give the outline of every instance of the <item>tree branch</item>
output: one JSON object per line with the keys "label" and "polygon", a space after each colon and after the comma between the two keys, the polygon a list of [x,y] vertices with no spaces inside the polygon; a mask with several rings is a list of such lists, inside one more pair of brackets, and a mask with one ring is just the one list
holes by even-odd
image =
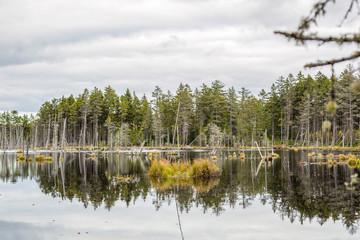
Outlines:
{"label": "tree branch", "polygon": [[[348,17],[348,16],[350,13],[353,7],[353,6],[355,2],[358,7],[358,10],[359,8],[358,0],[352,0],[350,5],[340,25],[341,26]],[[358,11],[359,13],[359,9]]]}
{"label": "tree branch", "polygon": [[342,62],[352,60],[360,57],[360,51],[358,51],[351,55],[352,56],[336,59],[335,59],[327,61],[319,61],[316,63],[310,63],[305,65],[304,67],[307,68],[312,68],[321,66],[332,65]]}
{"label": "tree branch", "polygon": [[299,26],[298,25],[298,30],[299,32],[303,32],[309,29],[310,28],[310,24],[313,23],[316,25],[317,25],[317,18],[320,16],[325,15],[326,11],[325,10],[326,5],[330,2],[336,3],[335,2],[335,0],[323,0],[325,1],[320,1],[316,3],[311,11],[309,16],[302,19]]}
{"label": "tree branch", "polygon": [[326,43],[333,42],[339,45],[341,45],[344,43],[355,43],[360,44],[360,34],[353,34],[355,33],[341,35],[338,37],[333,36],[325,37],[320,37],[315,34],[303,35],[302,33],[294,32],[274,31],[274,35],[275,34],[283,35],[289,39],[293,39],[297,42],[301,42],[303,44],[307,41],[315,41],[323,43]]}

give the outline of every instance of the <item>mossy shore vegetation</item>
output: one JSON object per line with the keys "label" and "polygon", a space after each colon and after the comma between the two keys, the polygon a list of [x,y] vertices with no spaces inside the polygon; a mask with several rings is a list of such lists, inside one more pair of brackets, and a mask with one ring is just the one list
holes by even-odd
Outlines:
{"label": "mossy shore vegetation", "polygon": [[160,159],[162,160],[152,162],[148,172],[151,178],[194,178],[207,179],[213,177],[219,176],[221,172],[220,168],[216,165],[207,159],[197,159],[192,162],[194,163],[186,162],[182,162],[178,163],[176,162],[172,163],[165,159]]}

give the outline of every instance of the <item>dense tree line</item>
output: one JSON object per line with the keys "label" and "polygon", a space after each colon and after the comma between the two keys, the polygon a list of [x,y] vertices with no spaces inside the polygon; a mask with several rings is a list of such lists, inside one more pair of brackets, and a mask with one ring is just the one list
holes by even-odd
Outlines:
{"label": "dense tree line", "polygon": [[[360,79],[356,71],[350,64],[335,80],[336,103],[331,111],[328,103],[331,98],[331,80],[319,71],[315,76],[305,76],[300,72],[296,75],[290,74],[286,77],[280,77],[271,87],[269,93],[263,90],[255,97],[249,90],[242,88],[238,91],[233,88],[226,89],[224,84],[216,79],[210,86],[204,84],[193,90],[189,85],[181,83],[175,93],[165,92],[157,85],[154,90],[150,99],[146,96],[139,97],[128,89],[121,97],[109,85],[103,91],[95,87],[91,92],[87,89],[77,96],[62,97],[44,103],[36,116],[19,116],[16,111],[1,113],[0,118],[0,131],[1,149],[32,148],[55,148],[69,146],[91,146],[95,147],[108,146],[113,148],[119,146],[173,146],[177,145],[206,146],[235,146],[250,145],[256,140],[262,142],[266,128],[269,142],[300,146],[343,144],[349,146],[357,145],[360,134],[360,97],[350,87]],[[335,108],[336,114],[332,114]]]}

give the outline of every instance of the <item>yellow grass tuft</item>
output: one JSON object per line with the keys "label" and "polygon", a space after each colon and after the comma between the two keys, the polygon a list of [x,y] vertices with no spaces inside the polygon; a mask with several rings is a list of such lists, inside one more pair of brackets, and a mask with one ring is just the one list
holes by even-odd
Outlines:
{"label": "yellow grass tuft", "polygon": [[18,154],[17,161],[25,161],[26,159],[24,155],[20,154],[19,156]]}
{"label": "yellow grass tuft", "polygon": [[313,153],[308,153],[308,155],[306,156],[310,157],[314,157],[315,156],[315,152],[311,152]]}
{"label": "yellow grass tuft", "polygon": [[349,157],[343,154],[340,154],[338,155],[339,161],[345,161],[349,159]]}
{"label": "yellow grass tuft", "polygon": [[44,163],[46,161],[46,157],[43,155],[39,155],[35,157],[35,161],[38,163]]}
{"label": "yellow grass tuft", "polygon": [[195,178],[209,178],[220,174],[220,170],[217,166],[206,159],[198,159],[194,160],[193,164],[190,164],[190,162],[172,163],[165,159],[162,159],[158,161],[153,161],[149,169],[149,173],[150,177],[155,178],[186,178],[190,177]]}

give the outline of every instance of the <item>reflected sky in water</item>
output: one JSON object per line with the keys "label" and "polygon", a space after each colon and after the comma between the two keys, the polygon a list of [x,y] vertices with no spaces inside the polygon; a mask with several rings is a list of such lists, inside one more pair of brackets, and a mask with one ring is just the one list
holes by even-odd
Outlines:
{"label": "reflected sky in water", "polygon": [[[53,162],[41,163],[16,161],[16,154],[1,155],[0,161],[0,239],[182,239],[179,223],[180,223],[184,239],[359,239],[359,191],[346,191],[343,182],[349,180],[351,175],[359,170],[340,164],[332,166],[313,164],[300,167],[299,162],[307,159],[305,153],[281,152],[281,157],[270,166],[261,168],[257,177],[252,174],[256,169],[260,161],[255,152],[246,151],[246,160],[241,160],[237,157],[231,159],[225,151],[216,163],[222,168],[222,175],[217,183],[195,183],[196,187],[182,182],[151,182],[145,173],[149,163],[146,156],[130,157],[125,154],[106,154],[98,153],[93,160],[89,153],[64,155],[45,153],[53,157]],[[128,174],[135,175],[134,181],[130,183],[119,182],[116,177]],[[208,153],[187,153],[183,158],[205,157]]]}

